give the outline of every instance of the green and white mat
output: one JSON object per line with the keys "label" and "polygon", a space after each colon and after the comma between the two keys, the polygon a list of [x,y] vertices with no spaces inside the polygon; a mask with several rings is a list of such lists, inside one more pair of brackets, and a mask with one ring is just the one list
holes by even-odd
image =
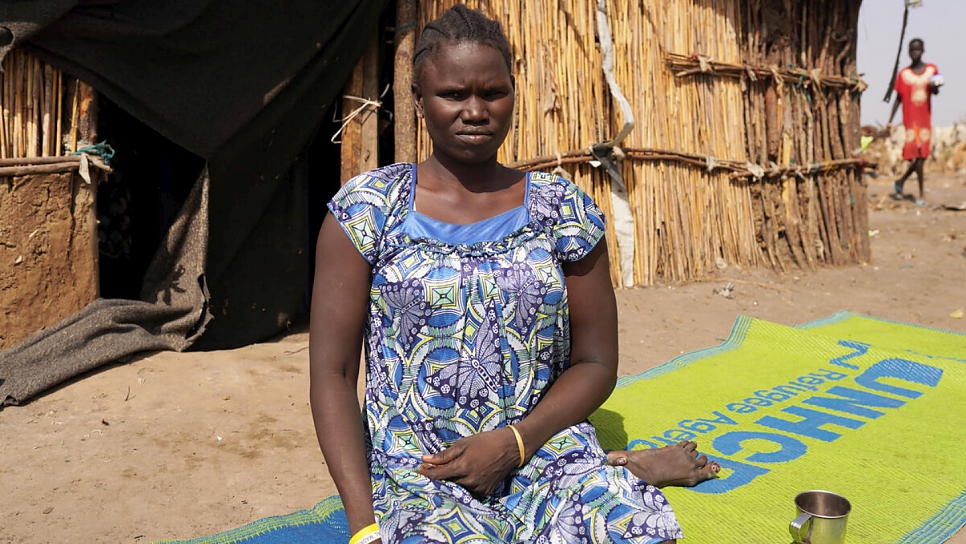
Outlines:
{"label": "green and white mat", "polygon": [[723,464],[722,477],[689,489],[665,489],[690,543],[735,542],[788,543],[788,524],[796,514],[792,500],[800,490],[823,489],[845,495],[853,505],[847,528],[848,543],[941,543],[966,523],[966,457],[961,453],[966,437],[966,335],[896,323],[843,312],[827,319],[795,328],[743,317],[736,321],[729,339],[721,346],[684,355],[640,375],[622,379],[609,401],[591,418],[598,427],[602,442],[607,449],[656,447],[686,439],[698,440],[700,451]]}
{"label": "green and white mat", "polygon": [[[606,449],[659,447],[685,439],[698,440],[700,451],[722,464],[721,477],[690,489],[664,489],[685,530],[685,543],[789,543],[788,523],[795,517],[793,497],[802,490],[822,489],[844,494],[854,506],[846,530],[849,544],[942,543],[966,523],[966,458],[961,451],[966,438],[966,335],[876,319],[843,312],[824,320],[794,328],[740,316],[728,340],[720,346],[684,355],[640,375],[622,378],[609,401],[591,417]],[[344,513],[337,497],[328,497],[312,509],[257,521],[232,531],[181,542],[195,544],[301,542],[348,542]]]}

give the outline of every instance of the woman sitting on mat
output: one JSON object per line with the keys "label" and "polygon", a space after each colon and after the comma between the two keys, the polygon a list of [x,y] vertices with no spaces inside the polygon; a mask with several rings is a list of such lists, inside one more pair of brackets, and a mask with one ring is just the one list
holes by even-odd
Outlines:
{"label": "woman sitting on mat", "polygon": [[[320,446],[343,502],[354,544],[374,542],[665,542],[683,536],[679,525],[658,486],[692,485],[713,477],[718,468],[687,442],[657,450],[605,454],[587,417],[606,400],[615,386],[618,354],[616,301],[610,281],[603,215],[591,199],[571,182],[545,173],[527,174],[502,166],[495,157],[512,123],[515,90],[509,46],[499,24],[459,4],[425,27],[413,58],[415,106],[433,141],[433,155],[420,164],[394,164],[355,177],[333,198],[319,236],[311,322],[311,403]],[[360,415],[357,388],[361,344],[365,343],[365,416]]]}

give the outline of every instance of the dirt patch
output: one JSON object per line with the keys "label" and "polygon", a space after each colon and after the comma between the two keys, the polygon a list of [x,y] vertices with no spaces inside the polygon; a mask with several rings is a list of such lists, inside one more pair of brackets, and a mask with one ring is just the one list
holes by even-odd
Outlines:
{"label": "dirt patch", "polygon": [[[57,389],[24,406],[0,411],[0,488],[5,492],[0,508],[0,543],[93,542],[144,542],[156,539],[195,537],[233,528],[266,516],[285,514],[310,506],[336,492],[316,443],[308,402],[307,339],[304,328],[273,342],[227,351],[200,353],[161,353],[105,369]],[[934,176],[927,181],[929,207],[884,199],[892,179],[871,180],[869,188],[872,261],[862,266],[790,271],[783,275],[761,270],[723,269],[713,281],[618,291],[623,375],[636,374],[683,353],[716,345],[726,338],[737,315],[746,315],[788,325],[803,323],[846,310],[899,321],[966,332],[966,319],[951,317],[966,306],[966,212],[946,210],[940,205],[966,202],[966,177]],[[730,282],[732,299],[715,293]],[[961,531],[950,542],[966,544],[966,532]]]}

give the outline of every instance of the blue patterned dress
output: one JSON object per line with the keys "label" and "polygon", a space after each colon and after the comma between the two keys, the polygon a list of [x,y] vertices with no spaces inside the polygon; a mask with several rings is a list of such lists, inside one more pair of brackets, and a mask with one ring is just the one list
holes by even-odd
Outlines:
{"label": "blue patterned dress", "polygon": [[328,204],[331,212],[372,269],[366,348],[365,428],[376,515],[384,543],[595,542],[657,542],[683,536],[663,493],[619,467],[611,467],[588,421],[563,430],[546,443],[525,466],[513,472],[491,496],[481,502],[456,483],[429,479],[416,473],[423,454],[440,452],[461,437],[499,428],[522,420],[570,363],[569,312],[561,264],[584,257],[604,235],[603,215],[590,198],[572,183],[549,174],[529,173],[524,206],[467,226],[439,222],[414,210],[415,166],[397,163],[353,178]]}

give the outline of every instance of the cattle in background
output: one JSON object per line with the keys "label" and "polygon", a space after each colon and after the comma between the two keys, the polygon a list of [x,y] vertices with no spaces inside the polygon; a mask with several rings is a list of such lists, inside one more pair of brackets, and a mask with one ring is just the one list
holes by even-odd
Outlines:
{"label": "cattle in background", "polygon": [[[901,124],[893,127],[891,133],[885,127],[865,126],[861,127],[861,135],[867,137],[871,136],[875,140],[858,154],[876,166],[875,172],[879,175],[890,177],[897,177],[903,174],[907,165],[902,159],[903,137],[903,128]],[[966,119],[962,119],[953,125],[945,127],[933,127],[931,151],[930,156],[925,165],[927,170],[944,173],[966,173]]]}

